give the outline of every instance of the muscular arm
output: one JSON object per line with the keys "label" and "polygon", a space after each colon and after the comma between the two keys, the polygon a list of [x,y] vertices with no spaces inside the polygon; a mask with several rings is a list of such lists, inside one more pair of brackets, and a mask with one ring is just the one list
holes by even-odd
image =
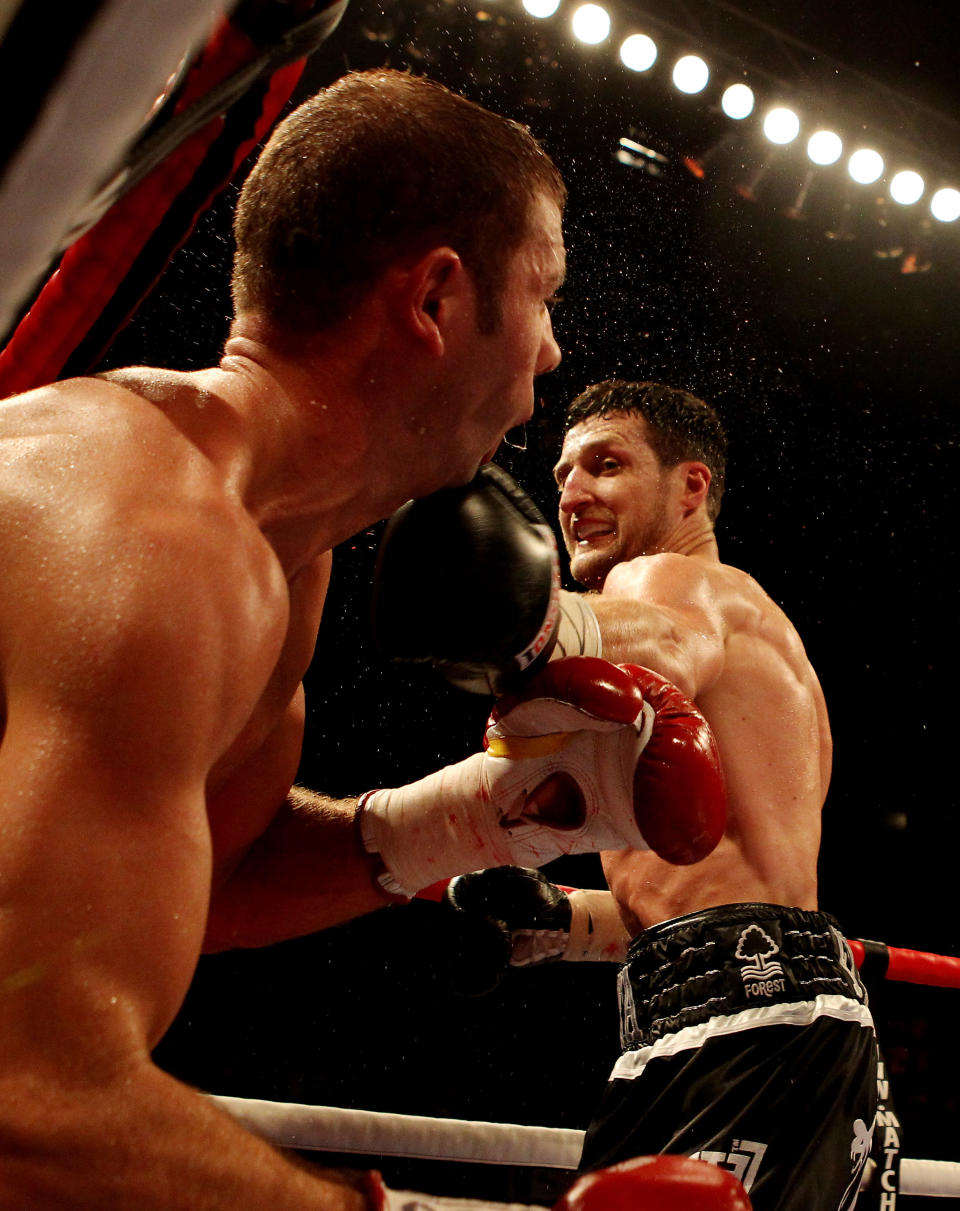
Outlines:
{"label": "muscular arm", "polygon": [[203,949],[208,952],[240,947],[255,947],[315,932],[383,907],[388,900],[374,881],[371,858],[363,852],[356,833],[356,800],[334,800],[304,788],[294,787],[264,835],[258,839],[214,894]]}
{"label": "muscular arm", "polygon": [[714,683],[723,669],[726,628],[722,606],[706,572],[710,565],[699,559],[672,554],[636,558],[611,569],[601,594],[588,597],[600,624],[604,657],[615,663],[637,663],[664,675],[694,700]]}
{"label": "muscular arm", "polygon": [[254,651],[239,642],[254,618],[264,617],[270,584],[256,583],[242,597],[230,586],[237,538],[208,523],[209,544],[194,532],[186,543],[164,525],[138,515],[104,542],[75,528],[70,551],[47,540],[43,561],[22,544],[6,544],[10,559],[0,604],[0,649],[6,717],[0,764],[0,1207],[28,1211],[205,1211],[215,1209],[360,1211],[364,1201],[355,1192],[291,1164],[151,1063],[149,1054],[175,1013],[190,980],[204,928],[212,860],[204,797],[207,772],[240,726],[273,661],[283,618]]}

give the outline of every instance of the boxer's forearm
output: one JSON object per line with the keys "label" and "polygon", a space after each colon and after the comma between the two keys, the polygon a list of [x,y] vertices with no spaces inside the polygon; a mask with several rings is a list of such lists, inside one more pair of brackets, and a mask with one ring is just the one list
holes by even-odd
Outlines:
{"label": "boxer's forearm", "polygon": [[[135,1208],[139,1211],[198,1211],[220,1207],[244,1211],[369,1211],[371,1201],[335,1172],[320,1176],[283,1156],[206,1099],[157,1069],[146,1058],[118,1067],[111,1076],[90,1085],[65,1074],[62,1087],[34,1078],[18,1094],[15,1123],[7,1134],[17,1145],[7,1154],[0,1146],[0,1205],[25,1211],[105,1211],[109,1208]],[[16,1076],[7,1075],[10,1095],[17,1093]]]}
{"label": "boxer's forearm", "polygon": [[206,952],[266,945],[325,929],[382,907],[390,901],[374,880],[374,859],[362,850],[356,823],[356,800],[333,800],[314,792],[296,787],[292,789],[285,806],[231,874],[213,892],[204,948]]}

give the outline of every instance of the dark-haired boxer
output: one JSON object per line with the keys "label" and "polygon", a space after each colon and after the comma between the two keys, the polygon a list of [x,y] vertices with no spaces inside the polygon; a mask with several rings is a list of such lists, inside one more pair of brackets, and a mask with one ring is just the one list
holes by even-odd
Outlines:
{"label": "dark-haired boxer", "polygon": [[832,745],[823,695],[793,625],[750,576],[720,562],[714,527],[724,484],[726,441],[715,411],[693,395],[658,384],[609,381],[589,388],[571,404],[556,473],[561,527],[575,578],[591,590],[580,603],[597,617],[605,657],[656,669],[698,703],[719,744],[727,786],[728,827],[717,849],[695,866],[675,866],[635,849],[603,854],[603,866],[612,895],[588,890],[569,897],[534,872],[492,871],[453,882],[449,899],[462,909],[498,922],[520,963],[556,958],[611,958],[634,937],[620,979],[622,1053],[588,1132],[583,1164],[589,1170],[638,1154],[668,1152],[704,1158],[737,1172],[759,1211],[834,1211],[852,1206],[869,1149],[876,1102],[876,1047],[873,1025],[851,956],[832,918],[818,911],[816,874],[821,812],[830,776]]}

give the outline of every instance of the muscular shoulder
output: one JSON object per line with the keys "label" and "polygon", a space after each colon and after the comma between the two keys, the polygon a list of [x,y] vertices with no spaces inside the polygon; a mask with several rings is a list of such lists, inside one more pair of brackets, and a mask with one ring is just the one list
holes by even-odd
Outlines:
{"label": "muscular shoulder", "polygon": [[747,665],[757,673],[765,662],[778,678],[786,676],[818,694],[819,689],[802,641],[791,619],[755,578],[745,571],[729,565],[715,564],[709,575],[711,589],[724,615],[727,639],[728,659],[735,668]]}
{"label": "muscular shoulder", "polygon": [[635,558],[616,565],[608,574],[603,589],[604,597],[635,597],[663,607],[682,610],[716,605],[727,598],[734,588],[729,574],[738,572],[715,561],[669,552]]}
{"label": "muscular shoulder", "polygon": [[117,726],[122,703],[143,720],[179,700],[183,715],[223,712],[226,737],[233,716],[247,707],[271,669],[286,630],[288,603],[285,582],[272,551],[244,511],[229,496],[212,466],[168,425],[113,386],[82,382],[25,397],[3,439],[5,472],[0,479],[6,568],[0,599],[0,668],[11,710],[22,692],[45,697],[47,709],[79,710],[88,715],[94,702],[114,703]]}
{"label": "muscular shoulder", "polygon": [[6,538],[13,553],[39,542],[46,553],[40,571],[59,559],[80,561],[90,576],[108,572],[116,561],[104,557],[107,550],[158,555],[179,541],[216,547],[228,537],[237,537],[249,521],[240,504],[229,497],[223,474],[162,410],[132,390],[93,378],[56,384],[0,404],[2,424],[0,482]]}
{"label": "muscular shoulder", "polygon": [[719,565],[716,578],[717,592],[726,595],[729,614],[735,631],[764,638],[799,660],[806,660],[800,638],[793,624],[781,607],[754,577],[742,570],[728,565]]}
{"label": "muscular shoulder", "polygon": [[124,484],[136,491],[161,477],[167,480],[201,464],[202,454],[161,407],[130,387],[90,377],[58,383],[0,402],[0,489],[8,500],[22,495],[32,503],[52,506],[87,493],[104,497],[122,495]]}
{"label": "muscular shoulder", "polygon": [[627,560],[611,569],[603,588],[603,596],[636,597],[680,610],[697,608],[722,610],[728,624],[736,626],[758,624],[763,613],[776,608],[761,586],[746,572],[715,560],[668,552]]}

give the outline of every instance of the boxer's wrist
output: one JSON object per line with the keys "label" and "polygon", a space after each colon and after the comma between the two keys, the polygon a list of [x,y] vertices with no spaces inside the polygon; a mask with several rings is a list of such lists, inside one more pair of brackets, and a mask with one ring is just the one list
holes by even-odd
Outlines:
{"label": "boxer's wrist", "polygon": [[602,657],[603,653],[602,639],[598,620],[585,594],[560,589],[558,597],[558,617],[556,627],[556,641],[550,653],[550,659],[555,660],[574,655]]}
{"label": "boxer's wrist", "polygon": [[358,821],[363,848],[378,864],[373,877],[385,894],[397,902],[415,895],[417,891],[444,878],[467,871],[506,862],[469,823],[481,803],[481,771],[484,755],[479,753],[406,786],[367,792],[358,802]]}
{"label": "boxer's wrist", "polygon": [[568,895],[571,912],[568,940],[562,957],[566,961],[624,962],[631,939],[621,917],[613,896],[609,891],[596,889],[572,889]]}
{"label": "boxer's wrist", "polygon": [[388,904],[408,904],[413,896],[400,889],[394,877],[387,868],[381,855],[376,848],[377,841],[370,827],[370,817],[364,810],[369,798],[377,791],[371,790],[366,792],[358,798],[356,807],[355,824],[359,845],[367,861],[367,866],[371,881],[377,894]]}

